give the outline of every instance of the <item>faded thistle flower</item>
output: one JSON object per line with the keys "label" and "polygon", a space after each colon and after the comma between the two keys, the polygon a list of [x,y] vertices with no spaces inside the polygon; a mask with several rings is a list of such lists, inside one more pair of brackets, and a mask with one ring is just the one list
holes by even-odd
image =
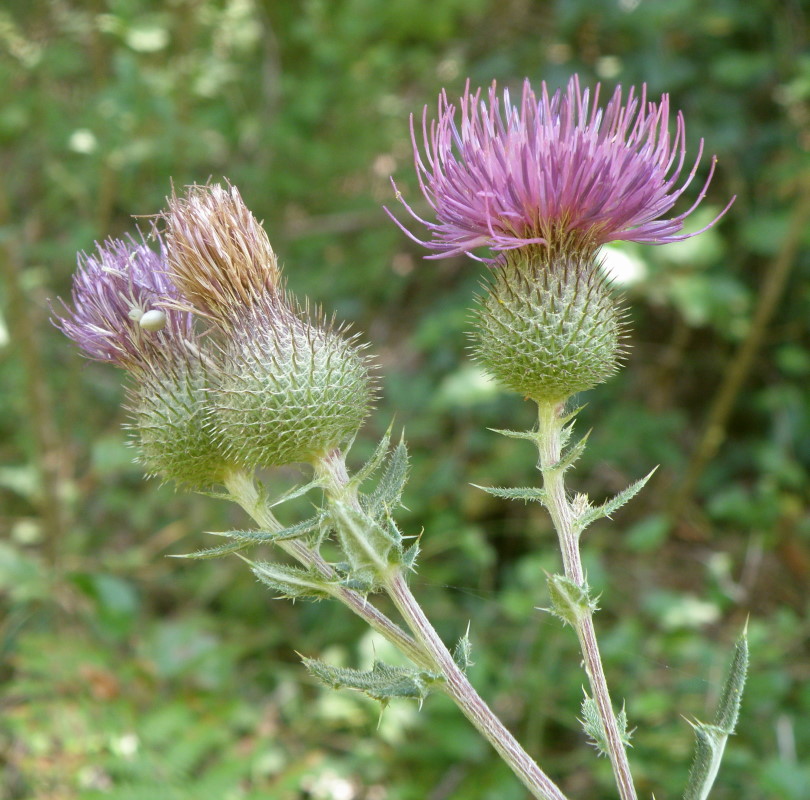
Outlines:
{"label": "faded thistle flower", "polygon": [[236,187],[214,185],[190,186],[183,197],[171,196],[168,210],[163,216],[167,227],[166,236],[172,280],[195,311],[222,324],[230,324],[242,314],[242,310],[262,301],[268,295],[277,291],[281,278],[276,258],[266,233],[244,203]]}
{"label": "faded thistle flower", "polygon": [[[692,166],[686,167],[685,126],[681,112],[675,116],[674,136],[670,131],[670,108],[667,94],[657,103],[647,101],[646,86],[638,93],[631,87],[625,101],[618,86],[604,109],[599,106],[599,90],[582,89],[575,75],[564,89],[550,95],[544,82],[538,99],[527,79],[519,106],[512,104],[508,90],[499,99],[494,82],[484,101],[481,89],[471,93],[468,85],[460,102],[460,121],[445,92],[439,98],[437,119],[428,121],[427,108],[423,114],[421,149],[411,120],[411,135],[420,186],[436,221],[423,220],[396,192],[410,214],[427,228],[429,237],[422,241],[389,214],[411,239],[435,252],[426,258],[441,258],[462,254],[488,261],[493,268],[493,280],[476,313],[475,355],[505,385],[537,400],[557,402],[606,380],[619,366],[623,322],[596,259],[599,246],[618,239],[659,245],[682,240],[703,232],[682,233],[684,222],[705,197],[715,166],[715,159],[693,205],[682,213],[665,218],[694,179],[703,154],[702,140]],[[481,259],[474,251],[486,246],[495,257]],[[702,230],[714,225],[730,205]]]}
{"label": "faded thistle flower", "polygon": [[191,335],[191,318],[189,314],[164,307],[166,301],[177,298],[178,294],[167,275],[163,253],[156,253],[142,242],[111,239],[97,246],[96,254],[80,253],[78,260],[78,269],[73,278],[72,295],[73,309],[60,300],[61,308],[55,311],[55,324],[92,359],[111,363],[133,371],[151,371],[156,364],[172,360],[177,350],[177,343]]}
{"label": "faded thistle flower", "polygon": [[275,254],[262,227],[246,207],[234,186],[191,186],[184,197],[172,197],[164,217],[171,276],[192,308],[212,319],[217,329],[221,363],[211,394],[216,430],[237,463],[249,468],[297,462],[315,462],[354,436],[367,414],[374,394],[367,363],[357,343],[316,313],[309,313],[285,290]]}
{"label": "faded thistle flower", "polygon": [[92,359],[112,363],[127,370],[134,380],[128,391],[128,406],[138,459],[149,473],[197,487],[218,483],[228,466],[209,421],[207,388],[213,353],[206,353],[202,342],[194,332],[191,314],[173,307],[180,296],[168,276],[163,244],[158,254],[141,242],[111,239],[99,245],[93,255],[81,254],[72,289],[73,308],[62,302],[55,314],[55,324]]}

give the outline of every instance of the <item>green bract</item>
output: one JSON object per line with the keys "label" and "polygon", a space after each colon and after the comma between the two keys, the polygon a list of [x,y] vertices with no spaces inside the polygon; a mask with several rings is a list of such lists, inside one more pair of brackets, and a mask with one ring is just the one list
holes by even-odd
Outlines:
{"label": "green bract", "polygon": [[561,402],[574,394],[603,382],[617,370],[621,359],[622,316],[604,278],[590,255],[580,254],[550,256],[545,248],[534,247],[511,251],[495,272],[488,293],[480,298],[475,316],[474,355],[503,385],[539,402]]}

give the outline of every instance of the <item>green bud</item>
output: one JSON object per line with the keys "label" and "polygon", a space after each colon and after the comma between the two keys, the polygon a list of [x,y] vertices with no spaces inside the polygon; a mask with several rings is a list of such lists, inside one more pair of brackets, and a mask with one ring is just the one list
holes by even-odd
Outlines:
{"label": "green bud", "polygon": [[373,399],[373,388],[366,359],[354,341],[321,320],[314,320],[301,310],[294,308],[289,298],[276,294],[269,294],[235,322],[223,347],[223,365],[212,394],[216,429],[236,462],[248,468],[279,465],[296,462],[315,462],[354,436],[368,413]]}
{"label": "green bud", "polygon": [[562,402],[572,395],[604,382],[618,369],[622,355],[622,315],[597,264],[589,253],[551,253],[545,248],[527,248],[509,252],[495,271],[488,293],[480,298],[475,317],[474,352],[476,359],[504,385],[538,402]]}

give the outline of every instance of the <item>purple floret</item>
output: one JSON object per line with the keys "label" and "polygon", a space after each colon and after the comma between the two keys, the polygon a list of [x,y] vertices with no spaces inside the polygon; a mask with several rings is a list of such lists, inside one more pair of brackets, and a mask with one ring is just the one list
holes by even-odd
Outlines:
{"label": "purple floret", "polygon": [[[163,252],[157,253],[142,243],[131,240],[111,239],[97,245],[97,252],[91,255],[80,253],[72,289],[73,309],[62,302],[61,312],[56,315],[55,324],[92,359],[108,362],[130,369],[148,369],[157,361],[171,361],[175,351],[182,350],[182,344],[191,333],[192,316],[169,305],[178,300],[178,293],[168,277]],[[159,329],[143,327],[140,322],[142,315],[152,310],[165,313],[165,325]]]}
{"label": "purple floret", "polygon": [[430,237],[423,241],[411,233],[386,210],[411,239],[436,252],[426,258],[456,256],[485,246],[496,252],[537,244],[591,247],[617,240],[662,244],[686,239],[714,225],[732,203],[699,232],[681,233],[685,220],[703,200],[713,175],[716,161],[713,156],[709,175],[692,207],[681,214],[662,220],[693,180],[703,153],[702,139],[693,165],[684,178],[685,128],[682,112],[676,114],[674,137],[669,132],[669,95],[663,95],[659,104],[647,101],[645,85],[639,97],[632,87],[625,102],[619,86],[604,109],[599,107],[599,85],[592,94],[573,76],[566,87],[550,97],[544,81],[539,100],[526,79],[520,106],[512,105],[508,90],[504,91],[502,105],[493,82],[485,102],[480,88],[473,95],[468,84],[460,103],[460,127],[456,121],[456,109],[443,91],[439,98],[437,118],[429,121],[426,106],[422,122],[422,147],[418,144],[412,116],[411,131],[417,173],[423,193],[436,216],[436,223],[420,218],[397,191],[396,195],[408,212],[428,229]]}

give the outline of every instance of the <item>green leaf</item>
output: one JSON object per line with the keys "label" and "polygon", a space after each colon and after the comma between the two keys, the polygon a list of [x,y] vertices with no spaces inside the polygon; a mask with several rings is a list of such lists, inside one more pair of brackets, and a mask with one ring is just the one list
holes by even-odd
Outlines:
{"label": "green leaf", "polygon": [[[580,721],[591,745],[595,747],[599,754],[605,756],[609,755],[609,749],[603,723],[596,702],[586,692],[581,707],[582,717]],[[626,710],[624,706],[616,715],[616,720],[621,740],[625,747],[631,747],[630,740],[633,732],[628,730]]]}
{"label": "green leaf", "polygon": [[323,514],[318,514],[299,523],[274,531],[247,530],[220,532],[208,532],[213,535],[238,539],[242,541],[250,541],[256,543],[282,541],[296,538],[315,530],[321,525]]}
{"label": "green leaf", "polygon": [[316,571],[268,562],[254,562],[244,559],[250,566],[254,574],[265,584],[278,593],[279,598],[296,600],[297,599],[320,600],[331,596],[330,585]]}
{"label": "green leaf", "polygon": [[588,405],[587,403],[582,405],[578,406],[560,418],[560,423],[563,425],[567,425]]}
{"label": "green leaf", "polygon": [[386,570],[390,563],[391,550],[395,548],[399,551],[400,540],[390,530],[386,531],[373,519],[361,510],[335,500],[330,507],[331,516],[340,546],[353,571],[371,572],[379,575]]}
{"label": "green leaf", "polygon": [[694,756],[687,787],[684,793],[684,800],[706,800],[717,776],[728,737],[734,732],[738,718],[741,700],[748,668],[747,626],[736,643],[731,665],[719,701],[714,724],[703,723],[699,721],[689,722],[695,731],[696,741]]}
{"label": "green leaf", "polygon": [[416,699],[421,703],[428,695],[432,688],[441,683],[443,679],[437,674],[406,667],[398,667],[375,661],[371,670],[365,671],[335,667],[318,660],[301,657],[309,673],[331,688],[338,689],[346,688],[360,691],[385,705],[393,698],[405,698]]}
{"label": "green leaf", "polygon": [[591,431],[589,430],[584,436],[565,453],[557,463],[553,465],[550,469],[557,472],[565,472],[573,466],[583,453],[587,444]]}
{"label": "green leaf", "polygon": [[592,613],[597,609],[596,601],[591,598],[587,584],[580,585],[564,575],[547,575],[547,583],[552,606],[548,611],[576,629],[581,618]]}
{"label": "green leaf", "polygon": [[359,487],[375,473],[381,467],[389,448],[393,425],[392,421],[377,446],[373,454],[361,469],[356,472],[349,482],[351,486]]}
{"label": "green leaf", "polygon": [[409,468],[408,452],[403,438],[390,454],[385,471],[374,491],[367,496],[367,506],[374,512],[381,508],[393,509],[401,505],[401,498],[404,486],[407,480]]}
{"label": "green leaf", "polygon": [[471,657],[472,646],[469,636],[469,624],[468,629],[462,637],[457,642],[452,653],[453,659],[458,667],[465,673],[473,663]]}
{"label": "green leaf", "polygon": [[211,559],[235,553],[257,544],[256,542],[244,541],[235,541],[222,545],[208,548],[185,554],[173,554],[169,555],[170,558],[187,559]]}
{"label": "green leaf", "polygon": [[644,477],[635,482],[609,500],[597,506],[590,508],[574,522],[579,533],[583,531],[596,520],[609,517],[639,493],[659,467],[655,467]]}
{"label": "green leaf", "polygon": [[233,501],[234,499],[233,495],[228,491],[214,490],[196,489],[195,493],[200,495],[222,500]]}
{"label": "green leaf", "polygon": [[517,500],[521,500],[525,502],[534,501],[545,504],[547,495],[544,489],[532,487],[488,487],[475,484],[470,484],[496,497]]}
{"label": "green leaf", "polygon": [[420,551],[419,538],[417,541],[412,545],[403,551],[401,559],[401,563],[408,571],[416,571],[416,564]]}
{"label": "green leaf", "polygon": [[172,555],[173,558],[206,559],[214,558],[237,552],[252,546],[297,538],[317,528],[321,522],[321,516],[319,515],[294,525],[275,531],[251,530],[236,530],[220,532],[211,531],[207,532],[212,535],[234,539],[232,543],[197,551],[193,553]]}
{"label": "green leaf", "polygon": [[319,481],[314,480],[306,484],[292,488],[278,497],[273,501],[267,503],[267,508],[273,508],[278,506],[285,502],[302,496],[312,489],[320,486]]}
{"label": "green leaf", "polygon": [[488,430],[506,437],[510,438],[530,440],[537,443],[539,435],[537,431],[515,431],[504,429],[489,428]]}

